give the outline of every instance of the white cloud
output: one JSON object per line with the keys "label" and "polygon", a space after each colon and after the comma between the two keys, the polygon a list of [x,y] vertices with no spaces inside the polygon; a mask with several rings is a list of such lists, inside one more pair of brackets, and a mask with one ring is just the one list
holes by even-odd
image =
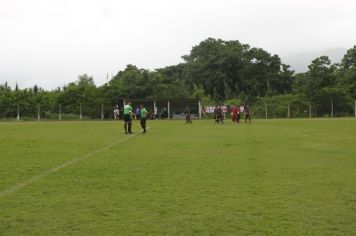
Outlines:
{"label": "white cloud", "polygon": [[229,40],[236,40],[263,48],[273,53],[284,54],[338,47],[348,48],[355,44],[356,32],[354,25],[356,21],[356,2],[349,0],[268,0],[153,0],[149,1],[141,0],[122,1],[116,0],[54,0],[50,1],[42,0],[14,0],[8,1],[0,0],[0,84],[9,81],[12,85],[17,82],[23,87],[38,84],[46,88],[53,88],[75,80],[79,74],[87,73],[94,76],[97,84],[104,84],[107,73],[114,74],[128,64],[133,64],[150,69],[178,63],[181,56],[188,53],[192,46],[209,37],[214,37]]}

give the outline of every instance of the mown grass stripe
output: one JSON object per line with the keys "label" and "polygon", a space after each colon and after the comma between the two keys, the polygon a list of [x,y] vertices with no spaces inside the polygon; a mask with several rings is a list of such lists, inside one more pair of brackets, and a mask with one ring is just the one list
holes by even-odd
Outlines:
{"label": "mown grass stripe", "polygon": [[50,169],[45,172],[35,176],[29,179],[14,186],[8,188],[0,192],[0,197],[3,197],[10,194],[15,192],[39,180],[66,167],[83,160],[95,155],[96,154],[107,151],[108,150],[115,146],[128,140],[131,138],[136,136],[136,134],[131,134],[133,135],[130,135],[125,138],[111,144],[104,148],[91,152],[79,157],[72,160],[66,162],[60,165]]}

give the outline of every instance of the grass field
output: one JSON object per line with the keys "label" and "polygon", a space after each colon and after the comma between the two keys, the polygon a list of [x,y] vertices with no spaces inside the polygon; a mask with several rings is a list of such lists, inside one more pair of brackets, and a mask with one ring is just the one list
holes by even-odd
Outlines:
{"label": "grass field", "polygon": [[298,120],[258,120],[250,125],[233,125],[229,123],[215,126],[212,121],[194,121],[193,125],[185,125],[183,121],[148,121],[150,128],[147,134],[139,134],[138,123],[133,124],[137,135],[130,136],[123,134],[122,123],[109,121],[57,122],[0,122],[0,235],[216,235],[356,235],[356,119],[302,119]]}

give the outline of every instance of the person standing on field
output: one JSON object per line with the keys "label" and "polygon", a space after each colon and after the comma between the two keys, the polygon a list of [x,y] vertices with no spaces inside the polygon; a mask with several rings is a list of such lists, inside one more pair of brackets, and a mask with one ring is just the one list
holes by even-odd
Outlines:
{"label": "person standing on field", "polygon": [[216,122],[219,123],[223,124],[224,123],[223,120],[224,119],[223,115],[223,111],[221,106],[217,106],[217,110],[216,111],[217,115],[216,115],[217,117]]}
{"label": "person standing on field", "polygon": [[245,122],[246,124],[248,119],[250,124],[251,122],[251,116],[250,109],[248,105],[246,105],[244,110],[245,116]]}
{"label": "person standing on field", "polygon": [[140,109],[138,106],[135,111],[135,118],[136,120],[140,119]]}
{"label": "person standing on field", "polygon": [[190,112],[190,108],[188,107],[187,106],[185,110],[186,120],[186,124],[192,124],[192,122]]}
{"label": "person standing on field", "polygon": [[238,110],[237,106],[233,106],[231,113],[232,123],[236,123],[238,119]]}
{"label": "person standing on field", "polygon": [[125,134],[132,134],[132,117],[131,117],[133,113],[133,108],[131,106],[131,102],[127,102],[127,103],[124,107],[123,115],[124,117],[124,124]]}
{"label": "person standing on field", "polygon": [[241,114],[240,116],[241,110],[239,104],[237,107],[237,123],[239,123],[241,118]]}
{"label": "person standing on field", "polygon": [[142,103],[140,106],[140,124],[143,130],[143,133],[146,133],[146,123],[148,111],[146,109]]}

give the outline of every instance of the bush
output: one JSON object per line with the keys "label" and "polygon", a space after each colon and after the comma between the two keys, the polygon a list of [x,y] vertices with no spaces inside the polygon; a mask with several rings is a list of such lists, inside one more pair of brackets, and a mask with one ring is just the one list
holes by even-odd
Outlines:
{"label": "bush", "polygon": [[307,117],[309,113],[308,114],[309,106],[309,102],[304,98],[297,95],[280,95],[278,96],[258,98],[251,106],[252,115],[258,118],[265,118],[266,114],[266,105],[267,109],[268,118],[288,118],[288,105],[289,107],[290,118],[301,117]]}

